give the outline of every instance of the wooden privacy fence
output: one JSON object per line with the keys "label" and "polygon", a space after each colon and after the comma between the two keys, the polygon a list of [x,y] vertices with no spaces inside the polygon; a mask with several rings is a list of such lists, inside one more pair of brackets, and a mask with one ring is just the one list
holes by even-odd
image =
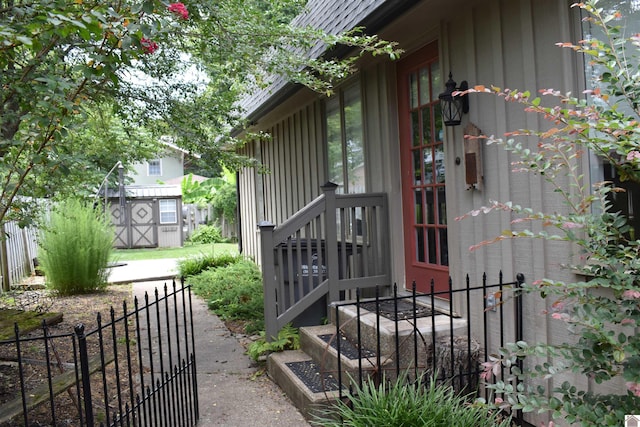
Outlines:
{"label": "wooden privacy fence", "polygon": [[37,255],[37,229],[31,227],[21,228],[14,221],[3,224],[0,228],[2,235],[0,242],[0,264],[1,268],[0,275],[2,283],[2,290],[7,291],[14,285],[18,284],[26,277],[33,273],[35,269],[34,260]]}

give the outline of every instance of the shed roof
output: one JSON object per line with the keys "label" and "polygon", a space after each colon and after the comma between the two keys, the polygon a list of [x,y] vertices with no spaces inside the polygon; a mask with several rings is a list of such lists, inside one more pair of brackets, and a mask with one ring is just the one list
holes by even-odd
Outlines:
{"label": "shed roof", "polygon": [[[301,26],[309,26],[321,29],[330,34],[337,34],[361,26],[365,27],[367,33],[372,34],[378,31],[396,16],[415,4],[420,0],[309,0],[304,12],[294,19],[294,23]],[[281,76],[274,77],[274,81],[268,88],[259,90],[242,100],[240,106],[245,112],[245,116],[251,120],[256,120],[272,106],[282,101],[299,89],[300,85],[294,85]],[[309,53],[310,58],[317,58],[326,53],[327,46],[319,43]],[[335,54],[338,56],[345,56],[349,48]]]}
{"label": "shed roof", "polygon": [[[161,185],[129,185],[125,186],[125,193],[127,198],[160,198],[181,197],[182,193],[181,186],[177,185]],[[109,188],[108,195],[109,198],[116,198],[120,196],[117,188]]]}

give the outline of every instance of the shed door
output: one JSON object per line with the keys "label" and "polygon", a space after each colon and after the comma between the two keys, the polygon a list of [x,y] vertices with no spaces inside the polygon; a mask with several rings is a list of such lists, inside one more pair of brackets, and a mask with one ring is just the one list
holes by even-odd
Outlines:
{"label": "shed door", "polygon": [[443,139],[443,127],[438,95],[444,87],[441,81],[438,57],[437,43],[432,43],[398,63],[398,86],[400,139],[402,170],[403,209],[406,276],[406,286],[410,287],[415,280],[418,291],[429,292],[431,279],[435,281],[436,291],[448,291],[448,253],[445,185],[445,157]]}
{"label": "shed door", "polygon": [[152,200],[132,200],[130,203],[130,218],[131,236],[130,247],[134,248],[153,247],[158,247],[157,229],[158,223],[158,213],[157,200]]}

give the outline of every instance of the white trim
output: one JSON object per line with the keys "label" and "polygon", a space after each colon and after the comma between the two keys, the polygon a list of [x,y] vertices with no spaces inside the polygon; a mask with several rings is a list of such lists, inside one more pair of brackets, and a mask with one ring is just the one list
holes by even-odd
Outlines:
{"label": "white trim", "polygon": [[[147,176],[152,176],[161,177],[163,173],[162,170],[162,159],[158,158],[159,159],[155,159],[147,161]],[[152,174],[151,171],[151,163],[153,162],[158,162],[158,166],[159,172],[158,174]]]}
{"label": "white trim", "polygon": [[[158,204],[159,210],[159,224],[177,224],[178,220],[177,209],[177,199],[160,199]],[[173,217],[172,220],[163,220],[163,214],[172,214]],[[172,205],[170,205],[166,202],[172,202]]]}

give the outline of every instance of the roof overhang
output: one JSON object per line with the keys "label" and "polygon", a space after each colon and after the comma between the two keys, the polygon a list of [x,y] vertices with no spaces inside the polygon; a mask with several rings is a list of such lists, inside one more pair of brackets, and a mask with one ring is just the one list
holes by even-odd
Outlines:
{"label": "roof overhang", "polygon": [[[422,0],[386,0],[381,2],[376,7],[375,2],[369,2],[370,11],[365,14],[356,24],[348,28],[342,28],[337,32],[342,32],[355,27],[364,27],[366,34],[376,34],[397,17],[408,11],[412,7]],[[279,84],[275,83],[270,88],[266,89],[269,93],[263,100],[250,108],[246,108],[247,112],[245,117],[249,123],[255,123],[272,109],[283,102],[304,87],[300,84],[283,81]],[[353,52],[353,47],[341,46],[336,48],[322,52],[319,56],[324,57],[344,58]],[[257,94],[253,94],[248,99],[253,97]],[[342,2],[346,0],[338,0]]]}

